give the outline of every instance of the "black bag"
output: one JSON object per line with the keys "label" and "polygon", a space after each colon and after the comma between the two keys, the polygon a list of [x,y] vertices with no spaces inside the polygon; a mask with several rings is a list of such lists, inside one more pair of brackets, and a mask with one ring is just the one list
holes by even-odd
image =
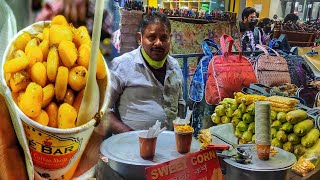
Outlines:
{"label": "black bag", "polygon": [[306,105],[311,108],[314,107],[316,100],[317,95],[319,92],[317,88],[317,87],[307,85],[306,78],[305,74],[304,76],[304,71],[301,64],[297,66],[299,67],[298,68],[297,75],[299,76],[303,83],[301,88],[298,89],[296,95],[301,98],[305,100],[306,101]]}
{"label": "black bag", "polygon": [[[289,71],[291,79],[291,83],[297,85],[295,86],[300,87],[308,82],[312,81],[316,78],[315,77],[314,73],[308,64],[303,57],[296,55],[288,54],[282,51],[279,51],[279,52],[286,60],[288,64]],[[299,68],[302,68],[303,74],[300,75],[299,72]],[[306,78],[302,78],[302,76],[304,77]]]}
{"label": "black bag", "polygon": [[[272,48],[278,51],[287,61],[292,84],[294,84],[298,87],[300,87],[310,81],[314,81],[315,77],[314,73],[308,64],[303,57],[297,55],[297,49],[296,47],[292,47],[290,46],[287,38],[286,39],[286,35],[282,34],[278,39],[274,39],[273,42],[270,42],[269,45]],[[304,72],[303,73],[306,78],[303,81],[302,79],[298,72],[300,67],[300,64]],[[307,82],[302,82],[305,81]]]}

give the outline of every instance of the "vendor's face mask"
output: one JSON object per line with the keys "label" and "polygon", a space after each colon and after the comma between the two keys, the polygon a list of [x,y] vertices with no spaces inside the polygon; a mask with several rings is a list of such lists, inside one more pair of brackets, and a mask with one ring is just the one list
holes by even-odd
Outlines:
{"label": "vendor's face mask", "polygon": [[167,58],[168,54],[164,57],[164,59],[160,61],[156,61],[151,58],[145,51],[143,47],[141,47],[141,51],[142,55],[147,62],[150,66],[156,69],[158,69],[164,66],[165,62]]}
{"label": "vendor's face mask", "polygon": [[[143,50],[142,52],[144,57],[148,63],[152,66],[157,63],[152,63],[153,61],[160,62],[165,61],[168,55],[170,47],[171,40],[170,33],[169,29],[164,24],[160,23],[153,23],[155,24],[150,24],[146,26],[146,27],[140,36],[141,40],[141,45]],[[154,68],[160,68],[160,65],[162,64],[161,68],[163,66],[164,62],[159,64],[159,66],[155,65],[156,67]]]}

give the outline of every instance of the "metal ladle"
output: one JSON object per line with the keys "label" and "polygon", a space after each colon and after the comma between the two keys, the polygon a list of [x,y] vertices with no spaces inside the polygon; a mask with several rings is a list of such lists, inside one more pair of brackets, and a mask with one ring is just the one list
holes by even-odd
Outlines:
{"label": "metal ladle", "polygon": [[212,135],[224,142],[232,146],[235,150],[239,156],[239,158],[236,158],[237,163],[239,161],[237,160],[242,161],[241,159],[243,159],[243,162],[248,159],[250,159],[253,157],[248,153],[244,150],[244,149],[233,143],[232,143],[219,135],[215,133],[212,133]]}

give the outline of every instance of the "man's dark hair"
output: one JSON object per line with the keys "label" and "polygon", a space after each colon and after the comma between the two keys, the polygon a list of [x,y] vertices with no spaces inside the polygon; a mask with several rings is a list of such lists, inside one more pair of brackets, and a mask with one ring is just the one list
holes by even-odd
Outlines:
{"label": "man's dark hair", "polygon": [[143,19],[140,24],[139,31],[143,34],[146,27],[151,24],[160,23],[164,24],[168,29],[170,34],[171,32],[171,25],[169,20],[165,14],[157,12],[152,12],[147,14],[146,14],[144,18]]}
{"label": "man's dark hair", "polygon": [[255,13],[256,13],[256,10],[254,8],[250,7],[246,7],[243,11],[242,14],[242,19],[244,22],[244,19],[249,17],[250,14]]}
{"label": "man's dark hair", "polygon": [[290,21],[294,23],[296,23],[297,22],[299,18],[296,14],[292,13],[289,14],[288,13],[284,19],[284,23],[286,23]]}

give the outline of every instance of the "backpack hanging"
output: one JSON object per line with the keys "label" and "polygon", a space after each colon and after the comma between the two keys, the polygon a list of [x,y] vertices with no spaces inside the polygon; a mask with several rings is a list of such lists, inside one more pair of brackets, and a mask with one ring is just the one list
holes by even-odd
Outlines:
{"label": "backpack hanging", "polygon": [[[295,86],[300,87],[306,83],[306,82],[313,81],[315,78],[314,72],[313,72],[311,68],[308,64],[303,57],[297,55],[287,54],[283,52],[280,52],[286,60],[287,62],[290,75],[291,79],[291,83],[297,85]],[[300,64],[304,75],[307,78],[302,79],[298,72],[299,70]],[[303,81],[307,81],[305,82]]]}
{"label": "backpack hanging", "polygon": [[264,47],[260,45],[255,46],[265,52],[263,53],[265,54],[260,54],[255,65],[255,70],[257,77],[259,83],[262,84],[269,86],[278,86],[282,85],[286,83],[290,83],[291,81],[287,63],[285,59],[279,55],[276,51],[270,48],[272,51],[277,55],[275,56],[271,56],[268,52],[265,47],[269,48],[269,47],[266,46]]}
{"label": "backpack hanging", "polygon": [[302,79],[302,83],[303,81],[304,83],[301,88],[298,89],[296,93],[297,96],[305,100],[306,101],[306,105],[311,108],[315,106],[317,106],[317,100],[319,96],[319,92],[316,86],[307,85],[307,83],[305,79],[304,71],[303,70],[302,65],[299,65],[298,75],[301,76],[298,78]]}
{"label": "backpack hanging", "polygon": [[271,48],[276,50],[280,53],[282,57],[284,57],[287,62],[291,80],[291,83],[297,85],[295,86],[300,87],[306,82],[302,82],[302,79],[299,78],[298,71],[299,65],[301,64],[304,71],[305,76],[307,77],[307,81],[311,81],[315,79],[315,76],[312,70],[308,64],[304,59],[304,58],[298,55],[298,48],[296,47],[290,47],[289,43],[286,37],[287,36],[283,34],[277,39],[272,40],[274,41],[274,42]]}
{"label": "backpack hanging", "polygon": [[[248,86],[252,83],[256,83],[257,79],[252,66],[246,57],[242,56],[241,50],[237,44],[235,44],[240,53],[236,55],[232,55],[232,46],[234,43],[234,39],[230,36],[225,34],[220,38],[220,42],[223,55],[215,56],[212,59],[209,64],[207,85],[206,86],[205,97],[207,104],[218,104],[223,98],[232,97],[234,92],[241,91],[242,88]],[[228,49],[226,49],[226,43],[228,43]]]}
{"label": "backpack hanging", "polygon": [[218,54],[221,54],[220,48],[218,46],[214,41],[209,39],[205,39],[202,43],[202,47],[204,55],[199,62],[196,69],[190,84],[189,97],[192,101],[197,102],[203,101],[202,100],[205,93],[205,89],[207,78],[208,66],[210,61],[214,55],[209,47],[210,46],[214,48]]}

